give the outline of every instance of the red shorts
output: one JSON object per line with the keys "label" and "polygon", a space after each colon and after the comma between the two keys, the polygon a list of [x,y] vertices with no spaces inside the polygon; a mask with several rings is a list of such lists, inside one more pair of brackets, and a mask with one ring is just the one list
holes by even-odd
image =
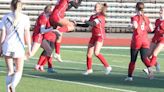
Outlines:
{"label": "red shorts", "polygon": [[146,41],[139,41],[141,40],[136,41],[132,40],[131,43],[131,48],[135,49],[146,48],[150,48],[150,44],[148,40]]}
{"label": "red shorts", "polygon": [[93,44],[93,45],[97,42],[102,42],[104,39],[103,38],[99,36],[100,37],[91,37],[90,42],[89,40],[89,44]]}
{"label": "red shorts", "polygon": [[54,11],[53,11],[50,17],[50,21],[56,23],[57,23],[61,20],[59,19],[62,19],[60,15],[59,16],[59,12],[60,11],[56,10]]}
{"label": "red shorts", "polygon": [[33,36],[32,37],[33,42],[42,43],[43,37],[43,35],[42,34],[38,34]]}
{"label": "red shorts", "polygon": [[152,42],[158,44],[159,43],[163,43],[164,45],[164,37],[162,37],[154,36],[152,40]]}

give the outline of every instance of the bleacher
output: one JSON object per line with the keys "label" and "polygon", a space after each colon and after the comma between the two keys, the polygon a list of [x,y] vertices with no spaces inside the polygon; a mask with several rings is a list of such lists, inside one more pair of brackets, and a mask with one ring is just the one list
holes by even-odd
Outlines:
{"label": "bleacher", "polygon": [[[130,32],[130,29],[129,31],[128,26],[130,22],[130,17],[134,15],[135,13],[135,5],[137,1],[144,1],[145,3],[145,15],[147,15],[150,19],[153,24],[155,21],[159,16],[159,10],[160,6],[164,6],[164,0],[102,0],[100,1],[103,2],[107,2],[108,6],[109,6],[107,14],[107,18],[106,20],[107,22],[106,27],[107,31],[112,32]],[[49,1],[51,0],[23,0],[24,5],[23,12],[28,15],[30,16],[31,23],[33,26],[38,16],[43,10],[46,4],[55,4],[57,0],[55,1],[56,0]],[[70,11],[67,11],[66,16],[68,18],[72,20],[80,21],[80,17],[81,19],[82,17],[88,19],[91,14],[93,14],[94,5],[98,2],[101,0],[98,0],[84,0],[79,8],[77,9],[72,8]],[[10,0],[0,0],[0,21],[4,14],[10,12]],[[80,28],[76,29],[79,31],[86,31],[86,29]]]}

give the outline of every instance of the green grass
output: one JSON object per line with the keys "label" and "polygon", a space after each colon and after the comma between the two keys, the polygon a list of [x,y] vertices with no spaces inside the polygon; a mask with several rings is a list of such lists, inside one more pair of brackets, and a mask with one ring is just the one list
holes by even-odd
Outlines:
{"label": "green grass", "polygon": [[[101,53],[103,54],[108,61],[112,67],[113,69],[112,73],[108,76],[104,75],[104,69],[102,65],[98,59],[94,57],[93,58],[93,67],[94,73],[88,76],[86,76],[82,75],[86,68],[86,49],[68,49],[64,48],[66,49],[61,49],[61,54],[64,61],[63,63],[55,62],[54,61],[55,68],[58,73],[50,74],[45,72],[43,73],[35,71],[33,71],[33,68],[37,62],[37,60],[35,59],[30,59],[30,61],[26,62],[25,61],[24,73],[23,77],[20,83],[17,88],[17,92],[122,92],[118,90],[115,89],[120,89],[129,90],[140,92],[164,92],[164,71],[163,73],[164,67],[164,62],[162,61],[164,58],[163,56],[164,52],[160,53],[158,61],[160,62],[162,72],[158,73],[155,73],[155,78],[157,79],[150,80],[145,77],[147,77],[142,71],[143,67],[144,69],[145,67],[138,56],[138,58],[136,68],[134,75],[134,81],[132,82],[125,82],[124,79],[127,75],[127,69],[130,58],[129,55],[129,50],[123,49],[102,49]],[[2,72],[0,72],[0,92],[5,92],[5,77],[6,73]],[[6,70],[4,61],[1,58],[0,65],[0,70],[4,71]],[[39,50],[41,51],[37,53],[35,57],[38,57],[40,53],[43,50]],[[87,85],[85,84],[90,84],[95,85],[97,86],[95,87]],[[31,77],[30,75],[36,76],[40,76],[39,78]],[[105,87],[105,88],[96,87],[98,86]],[[78,84],[80,83],[85,83],[83,84]],[[45,68],[47,67],[46,65]],[[58,81],[61,80],[63,81]],[[67,82],[70,81],[72,82]],[[74,82],[76,83],[71,83]]]}

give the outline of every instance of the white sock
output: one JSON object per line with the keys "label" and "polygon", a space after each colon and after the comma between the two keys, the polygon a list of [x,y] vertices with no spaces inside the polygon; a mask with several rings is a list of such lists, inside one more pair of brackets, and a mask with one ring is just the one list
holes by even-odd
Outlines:
{"label": "white sock", "polygon": [[7,75],[6,78],[6,92],[10,92],[10,88],[12,79],[12,75]]}
{"label": "white sock", "polygon": [[22,75],[22,73],[18,72],[16,72],[13,77],[11,87],[12,88],[12,92],[15,92],[15,89],[19,82],[20,82]]}

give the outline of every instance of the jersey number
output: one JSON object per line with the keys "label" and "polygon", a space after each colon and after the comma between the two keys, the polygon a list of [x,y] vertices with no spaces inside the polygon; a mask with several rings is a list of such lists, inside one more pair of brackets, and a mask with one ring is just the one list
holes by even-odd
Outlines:
{"label": "jersey number", "polygon": [[141,30],[143,31],[145,28],[145,23],[143,21],[141,25]]}

